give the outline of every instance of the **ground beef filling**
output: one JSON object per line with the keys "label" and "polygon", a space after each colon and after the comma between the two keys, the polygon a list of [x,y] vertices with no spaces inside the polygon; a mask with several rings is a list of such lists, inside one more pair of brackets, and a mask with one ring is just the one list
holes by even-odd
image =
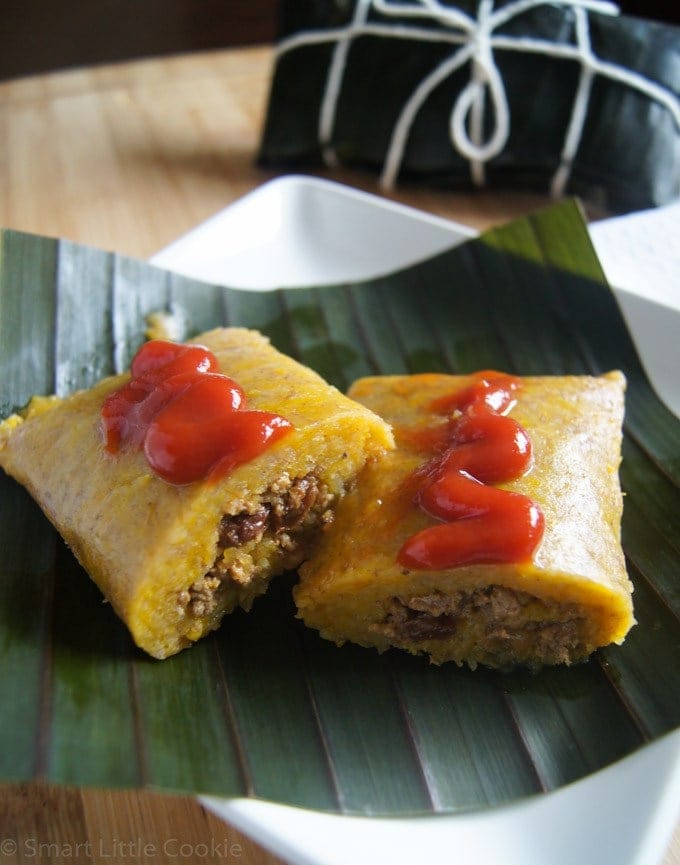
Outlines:
{"label": "ground beef filling", "polygon": [[208,615],[219,606],[222,596],[235,587],[248,585],[256,576],[257,569],[249,553],[231,558],[227,566],[223,560],[225,550],[244,547],[265,537],[271,538],[281,554],[281,569],[296,567],[306,557],[306,549],[318,527],[331,523],[333,514],[331,508],[334,497],[315,473],[311,472],[303,477],[292,479],[286,474],[277,480],[262,497],[256,510],[225,516],[221,519],[215,563],[207,573],[179,595],[179,606],[190,615],[198,617]]}
{"label": "ground beef filling", "polygon": [[[468,592],[458,592],[450,596],[439,592],[429,595],[412,597],[407,600],[395,597],[390,600],[384,622],[373,626],[374,630],[401,644],[411,644],[423,641],[452,638],[463,628],[475,627],[481,656],[498,657],[512,656],[514,648],[521,644],[523,650],[530,646],[532,656],[546,663],[565,663],[579,657],[584,622],[576,606],[566,604],[549,606],[532,595],[501,586],[495,585]],[[536,606],[544,608],[545,617],[535,617]],[[531,618],[525,613],[529,604],[533,609]]]}

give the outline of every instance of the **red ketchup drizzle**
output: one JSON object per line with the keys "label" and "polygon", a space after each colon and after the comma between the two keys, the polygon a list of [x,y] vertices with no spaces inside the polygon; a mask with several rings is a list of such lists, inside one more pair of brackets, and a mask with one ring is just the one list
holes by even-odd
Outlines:
{"label": "red ketchup drizzle", "polygon": [[422,510],[443,522],[422,530],[406,540],[398,554],[399,563],[410,568],[438,570],[469,564],[507,563],[530,559],[543,534],[544,518],[540,508],[528,497],[489,485],[517,479],[528,470],[531,459],[531,443],[525,430],[506,414],[515,404],[514,393],[519,386],[519,379],[502,373],[488,371],[477,374],[475,382],[460,392],[435,400],[430,407],[433,411],[452,415],[447,425],[408,434],[411,441],[435,453],[434,457],[415,473],[416,489],[415,500]]}
{"label": "red ketchup drizzle", "polygon": [[203,346],[178,344],[162,340],[152,340],[141,347],[131,365],[131,380],[106,398],[101,411],[106,450],[113,455],[125,448],[142,448],[150,467],[159,477],[173,484],[186,484],[206,478],[215,479],[223,476],[236,466],[253,459],[292,429],[292,425],[281,416],[268,412],[247,410],[245,394],[235,381],[217,371],[218,365],[215,355]]}

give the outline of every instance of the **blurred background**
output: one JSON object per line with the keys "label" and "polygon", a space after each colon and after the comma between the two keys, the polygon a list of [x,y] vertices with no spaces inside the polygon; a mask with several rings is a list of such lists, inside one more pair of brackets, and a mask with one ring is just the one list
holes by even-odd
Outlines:
{"label": "blurred background", "polygon": [[[0,33],[0,80],[64,68],[110,62],[142,57],[220,48],[236,45],[272,42],[275,38],[277,0],[59,0],[3,0]],[[680,4],[675,0],[623,0],[619,4],[624,13],[680,24]]]}

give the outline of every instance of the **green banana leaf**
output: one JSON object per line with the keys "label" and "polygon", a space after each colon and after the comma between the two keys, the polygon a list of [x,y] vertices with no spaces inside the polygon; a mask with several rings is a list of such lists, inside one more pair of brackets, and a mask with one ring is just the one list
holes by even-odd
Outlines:
{"label": "green banana leaf", "polygon": [[[493,0],[484,11],[478,0],[452,0],[444,4],[397,2],[382,5],[351,0],[281,0],[279,7],[279,38],[259,156],[263,166],[300,170],[338,164],[374,173],[383,173],[395,157],[395,140],[404,145],[385,178],[423,183],[460,190],[475,187],[470,165],[470,147],[460,127],[474,127],[471,82],[487,92],[479,116],[479,141],[488,157],[484,167],[485,185],[501,190],[511,187],[547,192],[558,173],[568,167],[567,192],[609,212],[635,211],[669,202],[680,196],[680,74],[680,27],[596,9],[577,9],[576,4],[546,2],[518,4],[509,0]],[[577,133],[578,144],[570,155],[564,152],[565,141]],[[440,17],[432,10],[437,5],[448,8]],[[502,130],[504,113],[508,115],[507,135]],[[585,83],[592,73],[592,88]]]}
{"label": "green banana leaf", "polygon": [[430,666],[424,658],[326,643],[295,618],[290,589],[296,574],[280,577],[251,612],[229,615],[220,631],[179,655],[159,663],[143,655],[33,501],[20,486],[0,472],[0,781],[47,780],[51,782],[256,797],[328,811],[377,815],[410,815],[484,807],[553,789],[591,773],[680,725],[680,423],[656,398],[645,376],[613,296],[605,283],[577,205],[567,201],[393,275],[358,284],[257,293],[199,283],[135,260],[61,241],[7,231],[0,235],[0,415],[5,416],[35,393],[66,393],[125,367],[144,338],[146,315],[161,308],[180,314],[188,336],[219,323],[252,326],[268,334],[277,347],[307,363],[341,388],[362,374],[502,368],[523,374],[584,373],[622,368],[629,380],[622,480],[626,492],[623,536],[638,622],[623,646],[604,649],[582,666],[508,673]]}

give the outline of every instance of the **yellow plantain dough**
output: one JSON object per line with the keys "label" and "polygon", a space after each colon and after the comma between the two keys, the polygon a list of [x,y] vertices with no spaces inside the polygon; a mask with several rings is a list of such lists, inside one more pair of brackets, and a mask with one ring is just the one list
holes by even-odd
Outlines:
{"label": "yellow plantain dough", "polygon": [[399,438],[399,427],[414,428],[447,422],[427,408],[433,400],[459,390],[472,382],[469,378],[436,374],[363,378],[355,383],[348,394],[394,426],[398,447],[364,469],[354,489],[344,498],[313,559],[301,567],[301,580],[294,594],[301,619],[328,639],[338,642],[349,641],[383,650],[393,645],[414,653],[426,653],[435,664],[447,661],[503,668],[574,662],[585,659],[598,647],[621,642],[634,622],[629,582],[620,541],[622,498],[618,477],[624,405],[625,378],[617,371],[598,377],[529,377],[522,379],[511,415],[528,433],[533,445],[533,464],[526,475],[501,487],[527,495],[542,508],[545,518],[545,534],[531,561],[518,564],[468,565],[439,571],[407,569],[397,562],[397,554],[406,538],[436,521],[398,493],[411,472],[427,458]]}
{"label": "yellow plantain dough", "polygon": [[216,329],[192,339],[215,352],[221,371],[236,380],[245,392],[250,409],[276,412],[292,423],[295,429],[264,453],[215,482],[195,482],[181,487],[170,484],[153,475],[141,451],[123,451],[114,457],[104,449],[99,416],[105,397],[128,380],[128,375],[107,378],[92,388],[64,398],[34,398],[24,415],[13,415],[0,425],[0,466],[27,488],[128,627],[137,645],[156,658],[171,656],[218,626],[223,616],[239,605],[248,608],[274,575],[297,565],[311,552],[322,527],[330,521],[336,503],[366,461],[394,444],[389,427],[369,410],[345,397],[312,371],[275,350],[261,334],[242,328]]}

